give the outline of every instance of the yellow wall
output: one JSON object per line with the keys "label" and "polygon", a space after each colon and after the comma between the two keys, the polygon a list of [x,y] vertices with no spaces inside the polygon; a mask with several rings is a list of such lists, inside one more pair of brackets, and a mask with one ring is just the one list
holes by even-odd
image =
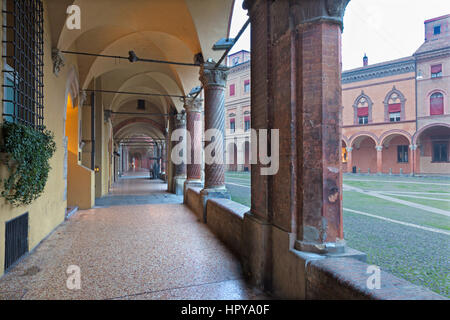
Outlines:
{"label": "yellow wall", "polygon": [[[66,204],[64,197],[64,190],[63,169],[64,153],[63,142],[64,122],[63,117],[66,105],[65,101],[66,81],[68,74],[68,68],[63,68],[57,78],[53,73],[53,66],[51,56],[51,44],[49,32],[49,25],[46,7],[44,7],[44,104],[44,123],[48,129],[54,133],[57,149],[50,161],[51,169],[44,192],[41,197],[28,206],[14,207],[5,202],[3,198],[0,198],[0,275],[4,274],[5,236],[5,222],[14,218],[26,212],[29,212],[29,250],[31,250],[46,236],[57,226],[64,221]],[[4,165],[0,163],[0,178],[4,178],[7,173]],[[4,61],[0,60],[1,68]],[[0,117],[0,122],[4,121]],[[0,14],[0,23],[2,18]],[[0,81],[3,83],[3,77]]]}
{"label": "yellow wall", "polygon": [[77,206],[81,209],[87,209],[92,208],[95,202],[95,179],[93,171],[81,165],[78,158],[79,150],[79,131],[80,119],[79,108],[76,104],[74,107],[71,95],[69,94],[67,102],[65,133],[68,138],[68,146],[67,185],[67,205],[71,207]]}

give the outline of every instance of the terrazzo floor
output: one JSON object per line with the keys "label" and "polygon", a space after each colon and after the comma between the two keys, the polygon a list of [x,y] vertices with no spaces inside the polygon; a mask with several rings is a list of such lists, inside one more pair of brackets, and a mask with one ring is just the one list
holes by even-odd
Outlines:
{"label": "terrazzo floor", "polygon": [[[0,280],[0,299],[202,299],[267,299],[263,293],[247,285],[243,279],[240,263],[230,252],[186,206],[178,203],[161,203],[137,205],[115,205],[87,210],[80,210],[63,223],[33,251],[5,274]],[[111,196],[132,196],[152,190],[163,188],[164,184],[140,178],[122,179],[114,186]],[[80,270],[81,289],[68,289],[67,282],[70,275],[66,272],[71,265],[79,266]],[[166,194],[162,189],[159,194]]]}

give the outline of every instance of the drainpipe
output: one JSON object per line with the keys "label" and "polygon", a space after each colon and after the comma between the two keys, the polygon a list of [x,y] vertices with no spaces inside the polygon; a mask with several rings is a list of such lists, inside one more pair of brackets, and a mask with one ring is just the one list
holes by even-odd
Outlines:
{"label": "drainpipe", "polygon": [[94,170],[95,170],[95,93],[91,93],[91,169]]}

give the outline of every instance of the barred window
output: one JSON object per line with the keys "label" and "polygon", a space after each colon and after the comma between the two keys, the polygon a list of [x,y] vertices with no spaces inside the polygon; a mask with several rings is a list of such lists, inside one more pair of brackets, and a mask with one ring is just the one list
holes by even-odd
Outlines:
{"label": "barred window", "polygon": [[43,6],[41,0],[4,0],[2,9],[3,17],[3,72],[4,78],[3,86],[4,90],[3,103],[3,117],[4,121],[16,122],[31,126],[39,130],[43,128],[43,61],[44,57],[43,40]]}

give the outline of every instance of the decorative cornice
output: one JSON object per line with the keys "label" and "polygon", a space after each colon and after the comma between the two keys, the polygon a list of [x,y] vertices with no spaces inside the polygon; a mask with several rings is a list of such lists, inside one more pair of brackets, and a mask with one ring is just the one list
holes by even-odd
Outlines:
{"label": "decorative cornice", "polygon": [[225,88],[226,84],[228,67],[221,66],[215,67],[216,63],[213,61],[207,62],[201,65],[200,73],[200,77],[199,79],[202,83],[204,87],[215,86],[220,86]]}
{"label": "decorative cornice", "polygon": [[413,72],[415,72],[415,63],[414,58],[409,59],[409,60],[373,66],[373,67],[370,66],[354,70],[346,71],[342,72],[342,83],[345,84],[355,82],[364,81],[372,79],[402,74]]}
{"label": "decorative cornice", "polygon": [[237,73],[241,71],[248,70],[250,70],[250,60],[248,60],[244,62],[234,66],[231,66],[229,70],[227,72],[228,74]]}
{"label": "decorative cornice", "polygon": [[59,49],[55,48],[53,48],[52,51],[53,70],[54,73],[57,77],[61,69],[65,64],[65,60],[63,55],[62,54]]}

